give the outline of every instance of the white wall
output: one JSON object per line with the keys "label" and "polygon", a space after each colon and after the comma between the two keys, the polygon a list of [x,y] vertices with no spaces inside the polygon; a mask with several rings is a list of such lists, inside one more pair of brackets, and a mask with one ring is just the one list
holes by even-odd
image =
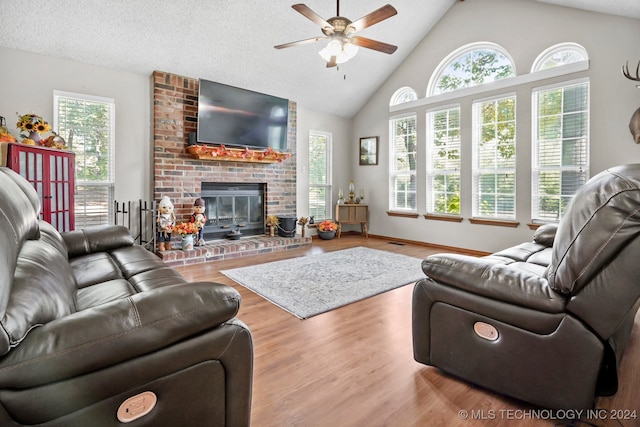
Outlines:
{"label": "white wall", "polygon": [[[461,223],[426,220],[421,216],[416,219],[387,216],[389,194],[388,187],[389,133],[388,126],[390,97],[399,87],[410,86],[424,98],[429,78],[440,61],[454,50],[469,43],[483,41],[497,43],[511,53],[518,74],[528,73],[535,58],[548,47],[563,42],[577,42],[587,49],[590,57],[590,70],[581,74],[591,79],[591,147],[590,158],[592,175],[613,165],[640,161],[640,148],[633,143],[628,125],[632,112],[640,105],[640,92],[633,83],[622,76],[620,69],[627,59],[634,64],[640,59],[637,43],[640,38],[640,20],[582,11],[525,0],[477,0],[456,3],[443,18],[381,87],[353,120],[354,139],[365,136],[380,135],[380,166],[355,166],[355,180],[367,183],[371,216],[369,231],[375,234],[485,251],[493,251],[530,239],[533,234],[526,224],[531,221],[529,162],[531,157],[530,116],[531,109],[530,92],[518,90],[518,107],[517,151],[519,172],[517,176],[517,220],[521,224],[516,228],[469,224],[468,219],[471,215],[470,117],[463,118],[461,213],[465,220]],[[426,213],[425,178],[425,108],[418,112],[419,143],[423,147],[418,154],[418,213]]]}
{"label": "white wall", "polygon": [[0,57],[2,61],[0,68],[0,115],[6,118],[9,131],[19,140],[19,131],[15,126],[18,114],[36,113],[53,125],[53,90],[59,90],[116,99],[116,179],[115,198],[119,201],[137,200],[139,199],[150,200],[152,175],[151,168],[152,159],[151,138],[151,109],[150,76],[105,68],[48,56],[7,48],[0,46]]}

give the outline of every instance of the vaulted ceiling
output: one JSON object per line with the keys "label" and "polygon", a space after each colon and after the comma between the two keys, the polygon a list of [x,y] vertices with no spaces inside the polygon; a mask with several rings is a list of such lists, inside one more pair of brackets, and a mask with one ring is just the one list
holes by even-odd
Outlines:
{"label": "vaulted ceiling", "polygon": [[[274,49],[275,45],[323,35],[320,28],[293,9],[291,0],[250,1],[228,0],[194,0],[186,2],[171,0],[56,0],[31,0],[27,2],[15,0],[2,0],[0,6],[0,45],[112,68],[147,74],[157,70],[216,81],[294,100],[309,109],[347,117],[353,116],[373,93],[457,0],[342,0],[339,14],[354,21],[389,2],[397,9],[399,14],[361,31],[359,35],[398,46],[398,50],[391,55],[361,48],[354,59],[336,68],[327,68],[318,52],[327,42],[319,42],[280,50]],[[536,0],[542,2],[631,17],[640,18],[640,0]],[[336,0],[300,0],[326,20],[336,15]]]}

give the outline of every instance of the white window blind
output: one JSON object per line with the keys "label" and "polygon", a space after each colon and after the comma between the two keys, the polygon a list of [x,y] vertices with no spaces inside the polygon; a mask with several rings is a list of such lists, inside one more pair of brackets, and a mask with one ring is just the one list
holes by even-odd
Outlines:
{"label": "white window blind", "polygon": [[404,117],[390,120],[391,131],[390,180],[390,209],[404,211],[416,211],[417,207],[416,196],[416,115]]}
{"label": "white window blind", "polygon": [[477,217],[510,220],[515,219],[516,177],[516,141],[515,128],[516,124],[515,113],[516,99],[514,95],[506,97],[475,102],[473,109],[475,126],[473,132],[474,147],[473,176],[473,215]]}
{"label": "white window blind", "polygon": [[75,153],[76,177],[75,212],[75,223],[77,228],[111,223],[113,218],[114,188],[115,104],[114,100],[73,93],[54,91],[54,126],[67,141],[70,149]]}
{"label": "white window blind", "polygon": [[427,213],[460,215],[460,167],[461,163],[460,150],[460,106],[427,113],[428,139],[427,164]]}
{"label": "white window blind", "polygon": [[533,91],[534,117],[532,184],[532,220],[537,221],[559,221],[578,188],[585,183],[589,176],[589,86],[588,81],[556,87],[539,89]]}
{"label": "white window blind", "polygon": [[309,215],[314,217],[315,220],[319,220],[332,218],[331,208],[332,204],[331,169],[331,147],[332,135],[326,132],[310,131],[309,138]]}

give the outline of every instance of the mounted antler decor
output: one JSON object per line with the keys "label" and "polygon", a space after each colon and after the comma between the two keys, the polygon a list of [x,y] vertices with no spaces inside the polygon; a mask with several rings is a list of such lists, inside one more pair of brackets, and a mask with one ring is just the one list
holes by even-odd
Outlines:
{"label": "mounted antler decor", "polygon": [[[632,134],[635,143],[640,145],[640,107],[636,109],[632,116],[629,124],[629,128]],[[640,82],[640,61],[639,61],[635,72],[635,76],[632,76],[629,71],[628,60],[622,68],[622,72],[625,77],[633,81]],[[640,85],[636,85],[637,88],[640,88]]]}

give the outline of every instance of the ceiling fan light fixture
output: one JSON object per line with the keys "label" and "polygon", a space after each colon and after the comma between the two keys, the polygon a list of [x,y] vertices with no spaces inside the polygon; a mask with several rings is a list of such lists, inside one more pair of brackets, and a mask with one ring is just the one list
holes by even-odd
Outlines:
{"label": "ceiling fan light fixture", "polygon": [[331,58],[335,58],[335,63],[340,64],[346,62],[352,58],[357,54],[358,50],[357,46],[347,41],[342,41],[334,39],[328,43],[326,47],[319,51],[320,56],[327,62],[331,62]]}
{"label": "ceiling fan light fixture", "polygon": [[320,27],[324,36],[277,45],[273,48],[281,49],[299,45],[303,45],[329,39],[329,43],[318,53],[326,62],[327,68],[332,68],[353,58],[361,47],[389,54],[395,53],[397,46],[363,37],[353,34],[389,18],[397,14],[396,9],[389,4],[385,5],[355,21],[351,21],[347,18],[340,16],[339,0],[337,0],[337,12],[335,17],[325,20],[303,3],[291,5],[293,9]]}
{"label": "ceiling fan light fixture", "polygon": [[355,45],[350,42],[347,41],[342,47],[342,49],[344,53],[348,58],[349,59],[353,58],[357,53],[359,48]]}

